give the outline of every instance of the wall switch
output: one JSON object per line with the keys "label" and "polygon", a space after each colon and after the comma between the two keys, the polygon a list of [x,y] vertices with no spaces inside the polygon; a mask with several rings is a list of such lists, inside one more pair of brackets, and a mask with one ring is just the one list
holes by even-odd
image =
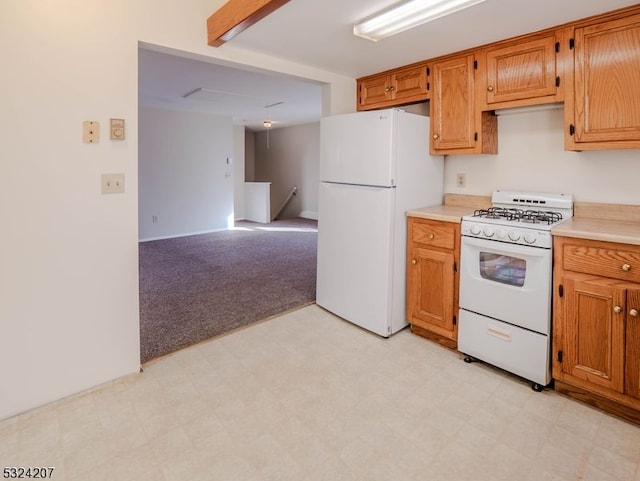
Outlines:
{"label": "wall switch", "polygon": [[125,140],[125,119],[115,119],[111,118],[110,121],[110,136],[111,140]]}
{"label": "wall switch", "polygon": [[101,190],[102,194],[124,193],[125,179],[124,174],[102,174],[101,179]]}
{"label": "wall switch", "polygon": [[99,122],[95,121],[83,121],[83,143],[99,143]]}
{"label": "wall switch", "polygon": [[456,176],[456,186],[460,188],[462,188],[466,187],[466,174],[464,173],[457,173]]}

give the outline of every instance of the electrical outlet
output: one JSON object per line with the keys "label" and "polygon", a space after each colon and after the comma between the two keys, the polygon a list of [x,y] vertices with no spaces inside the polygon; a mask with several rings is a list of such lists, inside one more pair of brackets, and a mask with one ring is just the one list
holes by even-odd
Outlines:
{"label": "electrical outlet", "polygon": [[124,193],[125,178],[124,174],[102,174],[101,179],[101,190],[102,194]]}
{"label": "electrical outlet", "polygon": [[152,223],[155,224],[159,222],[159,217],[157,215],[153,215],[152,218]]}
{"label": "electrical outlet", "polygon": [[116,119],[112,118],[110,121],[110,140],[125,140],[125,119]]}
{"label": "electrical outlet", "polygon": [[456,176],[456,186],[460,188],[465,188],[466,186],[466,174],[464,173],[457,173]]}
{"label": "electrical outlet", "polygon": [[99,133],[100,127],[99,122],[95,121],[83,121],[83,143],[99,143]]}

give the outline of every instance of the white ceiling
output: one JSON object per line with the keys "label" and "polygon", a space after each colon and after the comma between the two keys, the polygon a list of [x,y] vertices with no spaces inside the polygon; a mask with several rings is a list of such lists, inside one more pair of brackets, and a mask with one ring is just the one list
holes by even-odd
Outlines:
{"label": "white ceiling", "polygon": [[[635,4],[632,0],[489,0],[470,8],[376,43],[353,36],[352,27],[354,22],[392,4],[398,0],[292,0],[230,41],[236,47],[308,65],[354,78],[545,28]],[[140,48],[139,94],[141,104],[200,111],[232,116],[235,124],[243,124],[254,130],[261,130],[263,119],[275,120],[274,127],[317,121],[321,114],[321,86],[277,74],[259,73],[171,55]],[[208,100],[184,99],[183,95],[198,88],[208,89]],[[265,105],[284,102],[267,110]]]}

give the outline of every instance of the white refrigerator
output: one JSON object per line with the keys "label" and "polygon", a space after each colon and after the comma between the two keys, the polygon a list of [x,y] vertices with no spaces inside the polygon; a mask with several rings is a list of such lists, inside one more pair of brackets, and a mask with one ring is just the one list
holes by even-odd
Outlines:
{"label": "white refrigerator", "polygon": [[406,326],[406,210],[441,204],[443,199],[443,157],[429,155],[429,118],[394,109],[345,114],[322,118],[321,127],[319,206],[316,304],[344,319],[384,337],[388,337]]}

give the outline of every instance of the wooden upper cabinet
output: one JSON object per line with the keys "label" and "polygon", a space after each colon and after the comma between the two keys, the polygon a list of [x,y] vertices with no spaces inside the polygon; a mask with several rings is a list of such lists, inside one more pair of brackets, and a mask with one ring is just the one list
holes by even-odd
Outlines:
{"label": "wooden upper cabinet", "polygon": [[426,64],[420,64],[358,79],[358,110],[365,110],[403,105],[428,100],[428,80],[427,72],[428,68]]}
{"label": "wooden upper cabinet", "polygon": [[384,104],[389,101],[392,97],[390,88],[391,86],[390,76],[386,75],[379,75],[359,81],[358,89],[359,101],[359,110],[362,110],[366,108],[373,108],[380,104]]}
{"label": "wooden upper cabinet", "polygon": [[544,36],[520,41],[516,43],[486,50],[486,78],[485,95],[480,98],[486,102],[486,108],[513,107],[561,101],[560,78],[557,67],[556,55],[560,48],[560,40],[555,33],[549,33]]}
{"label": "wooden upper cabinet", "polygon": [[477,64],[474,55],[472,54],[437,61],[432,64],[431,123],[431,154],[484,153],[495,153],[497,146],[497,134],[495,116],[487,112],[481,112],[476,107],[476,95],[475,68]]}
{"label": "wooden upper cabinet", "polygon": [[572,95],[567,94],[567,103],[565,107],[566,125],[566,146],[568,150],[608,149],[623,148],[640,148],[640,62],[640,15],[633,15],[575,29],[575,35],[571,43],[574,44],[574,74]]}

